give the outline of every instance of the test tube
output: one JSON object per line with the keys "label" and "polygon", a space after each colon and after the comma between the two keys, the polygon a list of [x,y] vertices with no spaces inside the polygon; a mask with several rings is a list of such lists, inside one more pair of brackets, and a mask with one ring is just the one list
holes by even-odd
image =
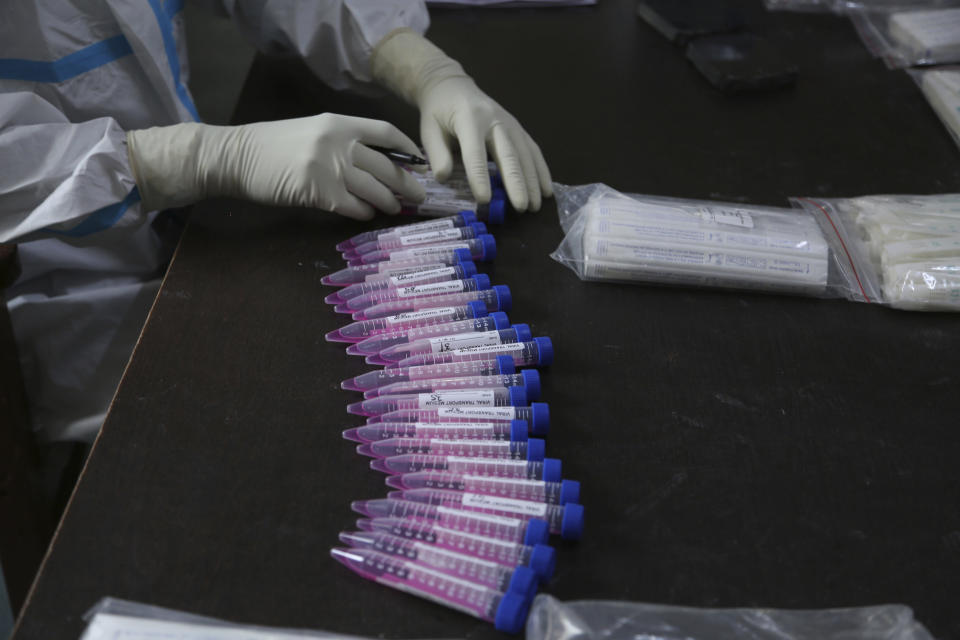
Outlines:
{"label": "test tube", "polygon": [[514,592],[505,593],[439,572],[435,569],[393,556],[366,549],[347,549],[333,548],[330,553],[336,560],[362,577],[458,610],[485,621],[492,622],[497,630],[514,634],[522,631],[529,610],[530,602],[525,596]]}
{"label": "test tube", "polygon": [[392,233],[405,233],[405,234],[458,227],[464,227],[470,223],[477,221],[475,214],[472,210],[462,210],[452,215],[427,221],[394,226],[360,233],[336,245],[337,250],[343,252],[377,239],[381,236]]}
{"label": "test tube", "polygon": [[471,260],[452,266],[439,265],[428,269],[421,269],[401,274],[368,279],[363,282],[350,285],[327,296],[324,301],[331,304],[340,304],[357,297],[376,292],[396,289],[412,285],[423,284],[469,278],[477,273],[476,265]]}
{"label": "test tube", "polygon": [[428,326],[484,317],[488,313],[486,305],[479,301],[472,301],[462,305],[430,308],[367,321],[354,322],[326,334],[325,339],[329,341],[348,342],[358,342],[371,336],[421,326]]}
{"label": "test tube", "polygon": [[463,348],[504,344],[531,341],[532,336],[529,326],[524,323],[518,323],[507,329],[482,332],[469,332],[424,338],[407,343],[386,348],[377,354],[378,359],[388,362],[398,362],[413,355],[444,353]]}
{"label": "test tube", "polygon": [[539,519],[526,520],[512,517],[502,517],[410,501],[385,498],[380,499],[352,501],[351,510],[371,518],[389,517],[408,518],[426,521],[458,531],[531,545],[546,543],[549,537],[549,525],[545,520]]}
{"label": "test tube", "polygon": [[[505,329],[511,326],[510,320],[505,312],[498,311],[477,319],[406,328],[374,335],[348,347],[346,352],[351,355],[376,355],[384,349],[399,344],[406,344],[410,342],[430,337],[450,335],[471,332],[480,332]],[[479,305],[485,310],[485,306],[475,301]]]}
{"label": "test tube", "polygon": [[[488,274],[479,273],[462,279],[450,278],[429,283],[406,285],[379,290],[355,297],[335,306],[334,310],[341,313],[357,313],[371,307],[389,303],[404,303],[409,305],[397,311],[400,312],[461,302],[460,300],[448,299],[440,304],[429,303],[443,296],[488,290],[491,286]],[[476,298],[471,297],[463,299],[463,304]]]}
{"label": "test tube", "polygon": [[527,407],[441,407],[437,409],[421,410],[401,410],[387,413],[368,419],[368,423],[387,422],[416,422],[439,423],[474,422],[478,421],[509,422],[513,420],[525,420],[530,426],[530,433],[536,435],[545,434],[549,429],[549,406],[545,403],[535,402]]}
{"label": "test tube", "polygon": [[386,481],[387,485],[396,489],[406,490],[419,489],[435,489],[477,493],[552,504],[579,503],[580,483],[572,480],[562,480],[558,482],[549,482],[535,480],[428,471],[387,476]]}
{"label": "test tube", "polygon": [[560,534],[564,540],[578,540],[582,536],[584,513],[582,505],[575,503],[560,505],[468,492],[462,492],[432,489],[413,489],[388,492],[388,499],[396,499],[482,512],[486,514],[522,518],[538,518],[546,520],[549,524],[551,533]]}
{"label": "test tube", "polygon": [[395,367],[428,366],[438,364],[469,361],[475,359],[485,359],[493,355],[508,355],[512,357],[516,366],[549,366],[553,360],[553,350],[552,341],[547,337],[537,337],[527,342],[515,342],[459,348],[448,351],[433,353],[423,353],[411,355],[386,366]]}
{"label": "test tube", "polygon": [[[380,303],[356,312],[352,316],[354,320],[371,320],[435,307],[464,305],[475,300],[485,303],[487,312],[503,310],[508,312],[512,307],[512,299],[508,285],[496,285],[490,289],[478,290],[410,298]],[[448,283],[437,283],[433,285],[422,285],[426,287],[432,287]],[[486,274],[478,274],[475,278]],[[453,281],[458,283],[468,281]]]}
{"label": "test tube", "polygon": [[447,251],[435,252],[424,256],[406,259],[386,261],[344,268],[325,276],[320,280],[323,284],[333,286],[343,286],[364,281],[369,277],[389,276],[439,266],[447,266],[473,260],[471,253],[466,247]]}
{"label": "test tube", "polygon": [[396,456],[371,460],[370,468],[392,475],[425,471],[442,471],[456,473],[521,478],[557,482],[561,480],[562,462],[558,459],[546,458],[541,462],[503,459],[499,458],[485,458],[412,454]]}
{"label": "test tube", "polygon": [[411,247],[472,239],[488,232],[484,222],[472,222],[465,226],[446,229],[437,229],[407,233],[396,231],[378,236],[376,239],[352,248],[343,253],[343,258],[349,260],[359,258],[367,254],[375,252],[389,252],[395,250],[404,250]]}
{"label": "test tube", "polygon": [[513,386],[495,388],[454,390],[415,394],[391,395],[368,399],[348,405],[346,412],[364,416],[375,416],[394,411],[430,409],[440,407],[481,407],[524,406],[528,403],[524,387]]}
{"label": "test tube", "polygon": [[525,369],[518,373],[512,374],[492,376],[475,376],[431,379],[405,382],[398,382],[364,392],[365,398],[372,398],[381,396],[402,394],[423,393],[445,390],[489,388],[516,386],[523,386],[529,400],[539,400],[541,389],[539,373],[536,369]]}
{"label": "test tube", "polygon": [[357,531],[359,532],[340,532],[339,537],[341,542],[355,549],[369,549],[392,556],[400,556],[419,565],[430,567],[443,573],[494,589],[504,593],[516,593],[531,599],[536,593],[539,581],[536,573],[528,567],[523,566],[509,567],[428,543],[396,536],[387,533]]}
{"label": "test tube", "polygon": [[348,266],[352,267],[390,260],[395,261],[406,260],[436,255],[442,255],[458,249],[468,249],[472,260],[487,261],[492,260],[496,254],[496,244],[492,235],[482,234],[475,238],[458,241],[424,245],[407,249],[374,251],[355,258],[348,260]]}
{"label": "test tube", "polygon": [[343,438],[364,443],[397,438],[418,438],[463,440],[467,439],[523,441],[528,440],[528,426],[526,422],[518,420],[507,423],[480,422],[468,423],[380,423],[353,428],[343,431]]}
{"label": "test tube", "polygon": [[396,382],[443,377],[451,377],[493,375],[513,373],[515,369],[511,358],[506,356],[464,363],[455,363],[419,368],[397,368],[386,370],[372,371],[346,380],[341,383],[341,388],[346,390],[365,391]]}
{"label": "test tube", "polygon": [[359,518],[356,523],[358,528],[364,531],[385,533],[414,540],[422,540],[446,548],[508,566],[529,566],[540,578],[541,584],[549,581],[555,572],[556,562],[556,552],[552,547],[539,543],[530,545],[459,531],[430,522],[407,518]]}
{"label": "test tube", "polygon": [[407,438],[393,438],[358,445],[356,449],[359,454],[380,458],[392,457],[397,455],[414,454],[463,457],[475,457],[535,461],[544,461],[545,441],[538,438],[530,438],[525,441],[463,439],[463,440]]}

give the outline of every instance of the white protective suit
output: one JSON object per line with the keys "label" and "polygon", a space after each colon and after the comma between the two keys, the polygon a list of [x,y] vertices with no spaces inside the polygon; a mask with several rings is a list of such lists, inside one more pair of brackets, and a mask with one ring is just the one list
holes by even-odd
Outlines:
{"label": "white protective suit", "polygon": [[[96,435],[153,299],[171,247],[162,232],[164,216],[142,209],[128,160],[125,131],[198,119],[187,85],[188,71],[179,0],[4,0],[0,12],[0,243],[18,243],[23,275],[6,293],[31,407],[31,417],[41,440],[90,440]],[[219,8],[231,15],[262,51],[299,54],[323,81],[335,88],[358,88],[372,84],[369,60],[373,48],[387,33],[404,26],[423,34],[430,22],[423,0],[219,0]]]}

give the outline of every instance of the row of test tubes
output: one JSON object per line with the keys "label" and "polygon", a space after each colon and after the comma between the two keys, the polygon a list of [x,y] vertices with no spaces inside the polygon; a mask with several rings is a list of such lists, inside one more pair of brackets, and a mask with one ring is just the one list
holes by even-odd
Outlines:
{"label": "row of test tubes", "polygon": [[349,266],[323,278],[325,284],[341,287],[325,299],[336,311],[351,315],[352,322],[326,335],[327,340],[349,343],[346,352],[382,368],[342,381],[342,389],[362,393],[362,398],[347,405],[347,412],[366,418],[366,423],[343,432],[344,438],[358,442],[357,453],[371,457],[370,468],[385,473],[390,491],[385,498],[354,501],[351,508],[362,515],[354,531],[339,534],[344,547],[331,549],[334,558],[363,577],[473,615],[508,633],[520,633],[536,590],[553,576],[557,552],[548,544],[550,534],[578,540],[584,527],[579,482],[563,479],[561,460],[546,457],[544,436],[550,430],[550,407],[541,401],[540,367],[553,362],[551,338],[534,336],[528,324],[511,323],[512,294],[508,286],[492,284],[476,265],[496,257],[496,242],[477,214],[494,223],[489,207],[463,210],[427,221],[362,233],[336,245]]}

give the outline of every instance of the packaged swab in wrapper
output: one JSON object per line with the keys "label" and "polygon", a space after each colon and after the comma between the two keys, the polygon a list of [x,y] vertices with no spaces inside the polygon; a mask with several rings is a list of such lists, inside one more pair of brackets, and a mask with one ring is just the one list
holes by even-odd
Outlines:
{"label": "packaged swab in wrapper", "polygon": [[572,187],[555,185],[558,208],[566,236],[552,257],[573,270],[583,280],[617,281],[755,290],[822,296],[842,296],[848,284],[832,265],[832,252],[815,219],[810,215],[790,209],[624,194],[600,184]]}
{"label": "packaged swab in wrapper", "polygon": [[879,195],[845,199],[793,198],[793,204],[809,212],[819,220],[843,270],[868,301],[886,303],[895,308],[924,311],[960,311],[960,193],[926,196],[898,195]]}
{"label": "packaged swab in wrapper", "polygon": [[956,143],[960,146],[960,66],[938,67],[930,70],[913,70],[907,71],[919,86],[931,107],[937,114]]}
{"label": "packaged swab in wrapper", "polygon": [[945,64],[960,62],[960,2],[953,0],[944,0],[926,5],[914,3],[898,4],[891,6],[871,6],[851,7],[847,11],[865,45],[872,54],[883,59],[889,68],[900,68],[922,65]]}

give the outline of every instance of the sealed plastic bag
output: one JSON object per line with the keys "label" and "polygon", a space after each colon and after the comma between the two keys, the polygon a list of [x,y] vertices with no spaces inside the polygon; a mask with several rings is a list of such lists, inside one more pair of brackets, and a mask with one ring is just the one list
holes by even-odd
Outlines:
{"label": "sealed plastic bag", "polygon": [[830,247],[813,216],[785,209],[620,193],[600,183],[574,187],[554,185],[558,208],[566,237],[551,257],[572,269],[583,280],[620,281],[755,290],[822,296],[857,297],[842,273],[836,268]]}
{"label": "sealed plastic bag", "polygon": [[909,70],[910,74],[920,87],[931,106],[940,118],[957,144],[960,145],[960,66],[956,67],[946,67],[927,70]]}
{"label": "sealed plastic bag", "polygon": [[793,198],[792,203],[808,212],[819,220],[834,251],[841,257],[838,262],[870,301],[883,302],[900,309],[927,311],[960,311],[960,193],[928,196],[882,195],[845,199]]}
{"label": "sealed plastic bag", "polygon": [[562,602],[547,595],[538,595],[527,622],[526,640],[735,640],[934,640],[923,625],[914,619],[911,608],[903,605],[888,605],[854,608],[815,610],[741,609],[707,609],[615,601],[584,601]]}
{"label": "sealed plastic bag", "polygon": [[87,626],[80,640],[156,640],[160,638],[182,640],[292,640],[305,638],[331,640],[364,640],[360,637],[319,631],[280,629],[236,624],[169,609],[112,598],[104,598],[83,616]]}
{"label": "sealed plastic bag", "polygon": [[960,3],[952,2],[943,6],[929,6],[923,7],[903,3],[892,7],[857,7],[847,10],[861,38],[872,54],[883,59],[890,68],[901,68],[913,66],[960,62]]}

